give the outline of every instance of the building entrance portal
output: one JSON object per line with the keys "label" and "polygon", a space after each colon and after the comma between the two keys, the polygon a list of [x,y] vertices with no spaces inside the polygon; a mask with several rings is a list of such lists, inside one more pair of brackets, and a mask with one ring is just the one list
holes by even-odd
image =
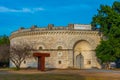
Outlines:
{"label": "building entrance portal", "polygon": [[34,57],[38,57],[38,70],[44,71],[45,69],[45,57],[50,57],[50,54],[48,53],[34,53],[33,55]]}
{"label": "building entrance portal", "polygon": [[91,46],[89,42],[85,40],[79,40],[81,41],[77,41],[74,46],[73,49],[74,47],[74,67],[76,68],[83,69],[87,69],[91,67],[91,64],[87,64],[89,59],[90,61],[92,59]]}

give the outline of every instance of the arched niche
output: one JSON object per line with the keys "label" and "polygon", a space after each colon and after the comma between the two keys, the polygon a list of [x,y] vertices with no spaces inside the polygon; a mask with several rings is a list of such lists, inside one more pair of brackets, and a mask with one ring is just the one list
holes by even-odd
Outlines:
{"label": "arched niche", "polygon": [[95,50],[95,49],[97,45],[95,40],[91,38],[86,36],[87,37],[80,36],[82,37],[78,37],[72,38],[71,41],[70,39],[68,43],[70,44],[68,44],[69,48],[73,49],[76,43],[80,41],[86,41],[91,45],[91,49],[94,50]]}
{"label": "arched niche", "polygon": [[55,42],[51,48],[56,49],[66,49],[67,47],[66,43],[64,42]]}
{"label": "arched niche", "polygon": [[91,44],[87,41],[85,40],[80,40],[76,42],[73,47],[74,60],[74,64],[75,68],[86,69],[87,68],[91,68],[92,65],[87,63],[92,61],[92,56],[93,56]]}

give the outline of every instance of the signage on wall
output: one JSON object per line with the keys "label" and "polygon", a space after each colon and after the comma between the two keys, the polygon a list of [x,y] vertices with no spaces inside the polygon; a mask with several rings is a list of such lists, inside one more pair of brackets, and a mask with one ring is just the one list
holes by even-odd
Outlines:
{"label": "signage on wall", "polygon": [[91,30],[91,25],[84,25],[78,24],[74,24],[74,29],[78,29],[85,30]]}

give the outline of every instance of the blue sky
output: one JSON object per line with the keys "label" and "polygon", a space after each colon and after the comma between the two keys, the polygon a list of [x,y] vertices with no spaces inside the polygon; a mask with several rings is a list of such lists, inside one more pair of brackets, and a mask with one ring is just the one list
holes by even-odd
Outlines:
{"label": "blue sky", "polygon": [[0,0],[0,35],[7,34],[5,35],[10,35],[10,33],[20,28],[21,27],[29,28],[30,27],[33,25],[36,25],[40,27],[43,26],[47,26],[49,24],[54,24],[56,26],[66,26],[70,23],[79,24],[90,24],[91,20],[92,22],[92,18],[96,13],[97,15],[97,9],[99,8],[100,4],[109,5],[113,5],[111,4],[115,1],[120,1],[120,0]]}

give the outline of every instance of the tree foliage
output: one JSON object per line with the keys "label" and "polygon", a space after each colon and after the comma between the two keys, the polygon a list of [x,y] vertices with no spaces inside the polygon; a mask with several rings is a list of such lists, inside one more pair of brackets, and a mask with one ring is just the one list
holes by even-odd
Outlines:
{"label": "tree foliage", "polygon": [[0,45],[7,44],[9,44],[10,43],[9,38],[8,36],[4,35],[2,36],[0,36]]}
{"label": "tree foliage", "polygon": [[101,5],[99,11],[98,9],[98,14],[93,17],[92,25],[94,29],[98,25],[102,26],[100,27],[100,31],[103,35],[104,38],[102,39],[101,43],[96,49],[96,53],[98,57],[99,58],[103,61],[101,62],[107,62],[114,61],[118,58],[120,58],[120,2],[115,1],[112,6],[105,5]]}
{"label": "tree foliage", "polygon": [[5,45],[0,45],[0,62],[8,62],[9,58],[9,45],[7,44],[3,44]]}
{"label": "tree foliage", "polygon": [[[6,64],[7,63],[9,62],[9,48],[10,46],[9,37],[5,35],[1,36],[0,37],[0,63],[4,63],[7,65],[9,64]],[[1,66],[2,66],[4,65],[0,65]]]}

